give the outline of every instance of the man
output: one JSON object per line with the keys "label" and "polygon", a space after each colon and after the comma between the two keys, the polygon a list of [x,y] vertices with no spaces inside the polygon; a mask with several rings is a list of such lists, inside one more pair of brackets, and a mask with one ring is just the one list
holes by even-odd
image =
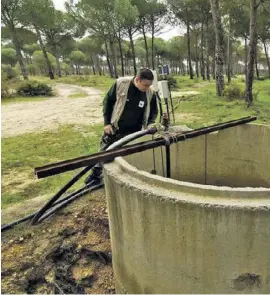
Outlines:
{"label": "man", "polygon": [[[155,123],[158,112],[156,96],[151,86],[154,78],[152,71],[148,69],[141,69],[135,77],[124,77],[118,78],[105,97],[103,103],[104,129],[104,134],[101,140],[101,149],[102,151],[121,138],[127,135],[146,128],[149,125]],[[98,164],[93,168],[93,172],[85,180],[85,185],[90,183],[95,184],[100,182],[102,171],[102,164]]]}

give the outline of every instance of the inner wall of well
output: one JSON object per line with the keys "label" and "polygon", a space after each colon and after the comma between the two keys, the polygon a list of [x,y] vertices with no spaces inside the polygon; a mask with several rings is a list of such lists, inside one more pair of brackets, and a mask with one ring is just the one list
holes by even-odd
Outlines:
{"label": "inner wall of well", "polygon": [[[198,137],[173,144],[170,146],[171,162],[171,178],[182,181],[191,182],[200,184],[235,187],[270,187],[270,126],[251,124],[245,124]],[[166,176],[166,154],[164,146],[153,149],[124,157],[127,161],[138,169],[151,173],[154,169],[157,175]],[[150,136],[139,141],[151,140]]]}

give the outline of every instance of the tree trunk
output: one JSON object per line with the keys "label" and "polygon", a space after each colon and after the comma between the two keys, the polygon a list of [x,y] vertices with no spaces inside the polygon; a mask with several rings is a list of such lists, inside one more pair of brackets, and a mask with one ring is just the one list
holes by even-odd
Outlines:
{"label": "tree trunk", "polygon": [[106,40],[105,39],[105,43],[106,59],[107,63],[109,72],[111,78],[113,78],[114,75],[113,74],[111,63],[109,58],[108,45]]}
{"label": "tree trunk", "polygon": [[154,71],[155,67],[154,48],[154,28],[155,30],[154,25],[154,19],[152,14],[151,16],[151,37],[152,53],[151,52],[152,60],[152,68]]}
{"label": "tree trunk", "polygon": [[269,79],[270,77],[270,62],[268,54],[266,45],[266,41],[264,39],[263,41],[264,49],[267,63],[268,69]]}
{"label": "tree trunk", "polygon": [[59,77],[62,77],[61,68],[59,58],[58,56],[55,56],[57,69],[57,73]]}
{"label": "tree trunk", "polygon": [[232,44],[233,46],[232,42],[233,43],[231,40],[230,45],[230,76],[233,77],[234,69],[233,65],[235,62],[233,56],[233,51]]}
{"label": "tree trunk", "polygon": [[145,28],[143,23],[142,28],[142,30],[144,41],[146,53],[146,65],[148,69],[150,67],[149,58],[149,51],[147,42]]}
{"label": "tree trunk", "polygon": [[216,88],[216,92],[217,96],[222,96],[224,88],[224,78],[223,74],[224,70],[223,68],[224,64],[224,37],[219,8],[219,0],[211,0],[211,7],[214,26],[215,32],[216,41],[215,48],[215,68]]}
{"label": "tree trunk", "polygon": [[94,75],[96,75],[96,73],[94,61],[91,55],[89,57],[91,64],[92,70]]}
{"label": "tree trunk", "polygon": [[121,67],[121,75],[123,76],[125,75],[124,70],[124,63],[123,52],[122,47],[120,33],[118,37],[117,37],[119,48],[120,53]]}
{"label": "tree trunk", "polygon": [[13,26],[9,26],[9,28],[12,34],[12,37],[16,52],[17,59],[18,59],[21,70],[24,80],[28,80],[28,75],[26,67],[24,63],[22,54],[21,53],[21,46],[14,27]]}
{"label": "tree trunk", "polygon": [[245,78],[247,78],[247,63],[248,55],[247,42],[247,38],[246,35],[244,39],[245,41],[245,48],[244,46],[245,50],[245,58],[244,62],[245,64],[244,69],[245,73],[243,74],[245,74]]}
{"label": "tree trunk", "polygon": [[135,49],[133,40],[131,28],[128,28],[128,33],[130,41],[131,48],[132,54],[133,63],[134,75],[138,74],[137,73],[136,60]]}
{"label": "tree trunk", "polygon": [[183,61],[181,61],[182,65],[183,74],[185,77],[186,73],[186,66]]}
{"label": "tree trunk", "polygon": [[[258,62],[258,47],[256,44],[255,53],[255,65],[257,80],[259,77]],[[257,37],[256,39],[258,40]],[[257,44],[257,41],[256,42]]]}
{"label": "tree trunk", "polygon": [[47,54],[46,49],[43,43],[39,29],[35,26],[33,27],[35,27],[35,31],[36,31],[39,42],[42,50],[43,54],[47,67],[48,72],[50,79],[54,79],[54,75],[50,61]]}
{"label": "tree trunk", "polygon": [[210,67],[209,52],[209,46],[208,33],[209,31],[208,20],[207,18],[206,25],[206,36],[205,41],[206,39],[206,77],[209,82],[210,80]]}
{"label": "tree trunk", "polygon": [[127,72],[127,66],[128,68],[127,60],[129,59],[125,58],[124,61],[125,66],[124,69],[125,70],[124,73],[126,76]]}
{"label": "tree trunk", "polygon": [[252,87],[253,87],[254,71],[255,56],[256,48],[256,35],[257,15],[257,11],[256,0],[250,0],[250,33],[249,31],[250,39],[249,43],[248,60],[247,70],[246,89],[245,97],[248,107],[252,104],[253,100]]}
{"label": "tree trunk", "polygon": [[113,40],[110,40],[110,48],[112,56],[114,71],[114,77],[117,79],[118,78],[117,67],[116,55],[115,51],[114,44]]}
{"label": "tree trunk", "polygon": [[216,77],[216,68],[215,59],[213,56],[212,67],[212,77],[215,81]]}
{"label": "tree trunk", "polygon": [[187,35],[188,51],[188,55],[189,71],[190,79],[193,79],[194,74],[193,73],[192,65],[191,60],[191,53],[190,38],[190,27],[189,20],[187,20]]}
{"label": "tree trunk", "polygon": [[97,71],[98,71],[100,77],[102,74],[102,70],[100,64],[99,55],[96,55],[95,58],[97,67]]}
{"label": "tree trunk", "polygon": [[197,78],[199,77],[199,73],[198,58],[198,37],[197,33],[196,33],[195,37],[196,35],[195,44],[196,42],[195,47],[195,58],[196,64],[195,62],[196,70],[196,74]]}
{"label": "tree trunk", "polygon": [[230,51],[231,47],[230,37],[231,31],[231,26],[230,28],[231,20],[229,15],[229,26],[228,37],[227,54],[227,72],[228,84],[232,83],[231,82],[231,49]]}
{"label": "tree trunk", "polygon": [[202,22],[201,29],[201,75],[204,81],[205,79],[205,70],[204,55],[203,45],[204,43],[204,33],[203,24]]}

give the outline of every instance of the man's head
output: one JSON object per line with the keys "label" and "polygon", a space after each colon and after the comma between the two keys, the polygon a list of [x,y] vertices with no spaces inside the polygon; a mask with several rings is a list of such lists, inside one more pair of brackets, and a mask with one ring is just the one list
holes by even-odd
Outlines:
{"label": "man's head", "polygon": [[147,91],[152,84],[154,79],[154,77],[152,71],[149,69],[141,69],[136,76],[134,80],[135,81],[135,85],[140,91],[145,92]]}

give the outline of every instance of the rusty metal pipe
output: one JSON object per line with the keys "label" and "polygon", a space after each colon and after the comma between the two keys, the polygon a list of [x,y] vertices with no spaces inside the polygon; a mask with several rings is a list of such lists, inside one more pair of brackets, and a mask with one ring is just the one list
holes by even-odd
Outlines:
{"label": "rusty metal pipe", "polygon": [[[90,165],[94,165],[100,162],[109,162],[120,156],[124,156],[144,151],[150,149],[165,145],[166,141],[163,137],[152,140],[143,142],[125,147],[119,148],[112,151],[105,152],[101,152],[91,155],[77,158],[69,160],[40,167],[35,168],[35,173],[39,179],[41,178],[61,173]],[[171,144],[175,142],[183,141],[192,138],[207,134],[239,125],[251,122],[257,119],[257,117],[252,117],[250,116],[242,118],[201,128],[190,131],[174,136],[168,137]]]}

